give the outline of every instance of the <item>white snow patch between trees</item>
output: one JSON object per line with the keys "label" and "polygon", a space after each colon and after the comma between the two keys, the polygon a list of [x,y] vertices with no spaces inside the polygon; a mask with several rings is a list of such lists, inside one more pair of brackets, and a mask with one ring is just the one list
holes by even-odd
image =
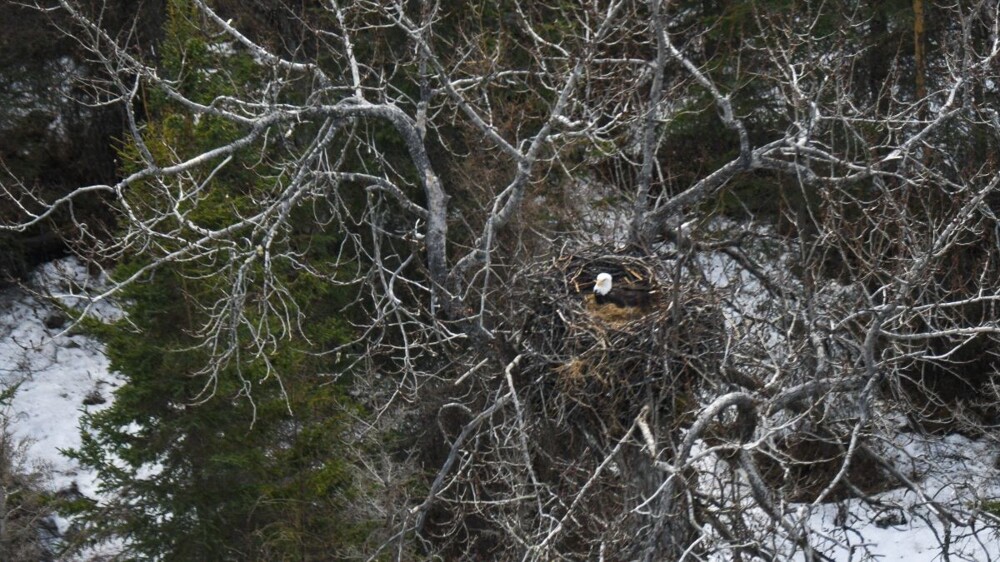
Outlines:
{"label": "white snow patch between trees", "polygon": [[[45,468],[52,475],[48,485],[53,492],[76,491],[91,499],[99,498],[97,477],[92,471],[84,470],[61,452],[80,446],[79,423],[84,412],[100,410],[110,405],[115,390],[123,384],[123,377],[109,371],[109,363],[102,344],[72,325],[72,321],[51,298],[68,309],[78,308],[85,301],[77,297],[102,285],[102,280],[91,276],[80,260],[69,258],[48,264],[40,268],[24,288],[12,288],[0,293],[0,386],[20,385],[9,409],[16,435],[28,441],[27,454],[37,466]],[[108,303],[100,303],[90,311],[101,318],[113,318],[121,313]],[[55,517],[60,534],[65,532],[70,523],[63,518]]]}

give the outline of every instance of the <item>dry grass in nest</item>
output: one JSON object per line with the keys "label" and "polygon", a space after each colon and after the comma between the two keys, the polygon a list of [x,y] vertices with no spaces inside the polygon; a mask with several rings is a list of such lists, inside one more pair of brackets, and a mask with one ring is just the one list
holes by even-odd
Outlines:
{"label": "dry grass in nest", "polygon": [[597,304],[595,295],[593,293],[583,296],[583,306],[586,311],[595,318],[603,322],[609,327],[615,329],[625,329],[628,324],[638,321],[649,315],[652,311],[648,308],[630,307],[620,307],[611,303]]}
{"label": "dry grass in nest", "polygon": [[579,357],[575,357],[566,363],[557,366],[553,369],[557,376],[559,384],[562,390],[566,392],[572,392],[583,387],[588,379],[596,378],[603,380],[601,374],[590,369],[590,366],[587,361]]}

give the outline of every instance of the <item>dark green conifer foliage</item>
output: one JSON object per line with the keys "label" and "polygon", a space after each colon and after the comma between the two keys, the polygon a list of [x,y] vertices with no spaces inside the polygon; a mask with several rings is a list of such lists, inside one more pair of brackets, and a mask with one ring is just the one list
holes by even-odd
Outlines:
{"label": "dark green conifer foliage", "polygon": [[[332,376],[341,369],[332,355],[315,354],[345,341],[350,327],[344,312],[351,292],[283,264],[273,265],[302,312],[301,331],[284,333],[267,358],[233,357],[215,378],[199,374],[211,356],[196,333],[210,314],[208,306],[222,297],[229,286],[224,276],[214,275],[216,264],[193,261],[160,268],[125,293],[127,319],[92,328],[106,343],[112,367],[127,379],[110,408],[85,416],[82,428],[83,444],[70,455],[98,472],[107,500],[97,503],[82,501],[68,507],[80,526],[75,547],[119,536],[127,542],[126,558],[142,560],[333,560],[364,538],[364,528],[348,509],[356,482],[344,443],[353,408]],[[190,95],[207,99],[240,88],[253,88],[259,77],[249,57],[214,47],[200,30],[194,13],[183,0],[171,3],[162,60],[164,75],[179,81]],[[276,146],[253,146],[210,180],[196,217],[201,224],[223,225],[281,178],[266,169],[266,154]],[[147,96],[149,116],[144,140],[157,158],[171,160],[170,150],[196,151],[238,133],[208,117],[196,122],[174,110],[170,102],[151,91]],[[326,250],[337,247],[336,236],[303,226],[292,226],[279,242],[314,263],[323,263]],[[153,258],[132,254],[117,267],[115,276],[129,276]],[[164,186],[148,184],[128,195],[138,210]],[[136,147],[128,143],[120,149],[125,163],[139,158]],[[249,348],[252,335],[243,329],[235,334]],[[316,221],[310,208],[308,220],[292,220],[291,225],[311,225]]]}

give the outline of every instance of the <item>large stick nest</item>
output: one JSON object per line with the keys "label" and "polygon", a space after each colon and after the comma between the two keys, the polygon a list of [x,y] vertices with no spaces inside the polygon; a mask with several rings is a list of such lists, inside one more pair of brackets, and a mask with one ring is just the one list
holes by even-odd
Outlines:
{"label": "large stick nest", "polygon": [[[638,534],[649,533],[649,521],[635,507],[656,493],[662,480],[638,432],[626,437],[643,410],[661,446],[656,460],[667,461],[698,408],[708,387],[717,386],[726,343],[725,323],[709,287],[695,268],[661,256],[643,256],[595,248],[559,255],[523,268],[503,286],[505,309],[496,311],[499,318],[509,319],[504,343],[518,360],[496,374],[501,381],[509,374],[517,402],[495,413],[464,449],[461,484],[450,488],[452,514],[443,510],[430,516],[440,536],[461,537],[459,529],[518,529],[526,536],[541,532],[576,505],[552,548],[570,558],[591,559],[604,546],[634,558]],[[597,303],[592,288],[599,273],[610,273],[618,285],[641,284],[652,292],[644,306],[628,307]],[[485,543],[475,546],[482,558],[497,558],[498,545]],[[454,436],[465,430],[440,416],[436,420]],[[464,384],[497,380],[487,377],[467,377]],[[621,443],[612,466],[605,459]],[[453,405],[447,413],[465,413]],[[458,537],[455,546],[469,542]]]}
{"label": "large stick nest", "polygon": [[[524,295],[516,295],[514,317],[523,319],[518,331],[521,348],[527,351],[527,361],[522,362],[522,373],[528,381],[550,391],[552,414],[560,418],[582,411],[598,416],[605,428],[628,424],[645,404],[654,407],[676,422],[694,406],[697,387],[717,377],[726,338],[723,319],[704,287],[673,260],[611,252],[601,247],[586,251],[560,256],[529,270],[517,286],[528,288]],[[650,300],[645,306],[624,307],[609,303],[598,304],[592,289],[599,273],[611,273],[617,286],[635,284],[650,287]]]}

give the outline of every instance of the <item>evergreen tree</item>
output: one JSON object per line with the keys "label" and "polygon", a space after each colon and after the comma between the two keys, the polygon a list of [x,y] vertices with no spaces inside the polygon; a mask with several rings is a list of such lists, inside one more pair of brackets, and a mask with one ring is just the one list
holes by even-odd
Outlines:
{"label": "evergreen tree", "polygon": [[[219,316],[212,306],[230,286],[231,279],[218,275],[217,264],[194,260],[159,268],[125,293],[126,317],[112,324],[91,326],[106,343],[112,367],[127,378],[110,409],[84,416],[82,446],[70,454],[98,474],[105,497],[99,502],[81,501],[69,507],[81,526],[76,546],[118,538],[125,539],[124,558],[184,560],[334,560],[362,537],[362,527],[347,508],[355,483],[345,439],[354,408],[345,396],[335,355],[314,352],[332,348],[346,340],[348,292],[318,277],[339,275],[318,267],[309,274],[285,262],[269,266],[295,307],[281,312],[292,320],[275,323],[270,307],[258,308],[257,332],[244,326],[229,333],[239,340],[236,350],[259,350],[267,341],[268,353],[235,354],[209,376],[204,373],[212,353],[199,332]],[[247,55],[234,52],[202,33],[186,1],[171,2],[162,57],[163,72],[193,96],[208,99],[241,89],[263,86]],[[271,182],[282,181],[279,172],[250,164],[280,147],[266,142],[233,157],[238,162],[218,174],[185,179],[203,187],[195,221],[220,226],[267,194]],[[165,162],[185,155],[170,153],[171,147],[183,147],[193,154],[235,133],[217,120],[183,118],[168,99],[149,96],[143,146],[131,141],[120,149],[127,167],[143,158],[143,149]],[[337,244],[336,236],[316,229],[294,227],[274,240],[309,262],[320,263]],[[149,263],[149,253],[125,254],[113,276],[130,277]],[[149,182],[129,195],[135,213],[160,190],[186,187]],[[267,290],[251,283],[246,302],[263,301],[258,292]],[[160,238],[149,243],[168,253],[176,242]],[[261,265],[231,271],[254,279]],[[313,216],[292,225],[314,225]]]}

